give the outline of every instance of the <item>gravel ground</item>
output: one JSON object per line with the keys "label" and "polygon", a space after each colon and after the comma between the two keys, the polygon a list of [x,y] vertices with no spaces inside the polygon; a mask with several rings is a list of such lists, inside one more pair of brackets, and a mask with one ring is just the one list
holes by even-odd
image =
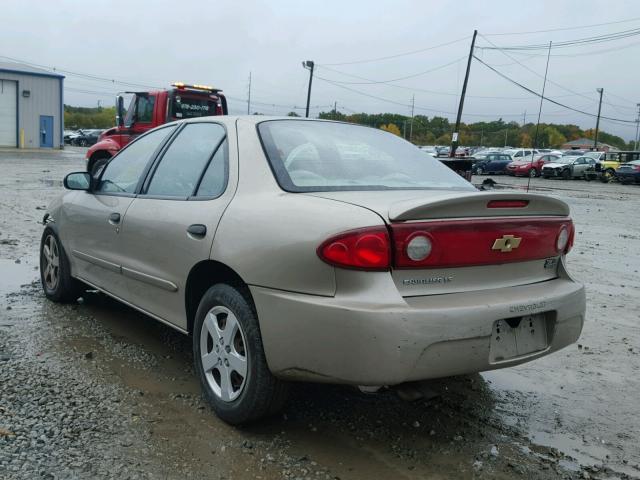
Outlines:
{"label": "gravel ground", "polygon": [[[189,340],[174,331],[99,294],[89,292],[79,304],[63,306],[46,302],[37,281],[38,244],[42,228],[38,223],[48,202],[61,191],[61,178],[66,172],[83,169],[82,150],[70,148],[62,152],[0,153],[0,359],[0,479],[151,478],[245,479],[496,478],[640,478],[640,420],[637,406],[640,360],[640,275],[640,228],[636,213],[640,207],[640,187],[596,183],[532,180],[532,188],[569,201],[579,234],[569,262],[571,272],[588,287],[588,318],[580,343],[539,361],[505,370],[414,385],[424,396],[420,401],[402,401],[393,390],[367,396],[348,388],[307,384],[296,385],[284,414],[244,429],[234,429],[219,421],[202,401],[193,370]],[[502,185],[523,189],[527,179],[493,177]]]}

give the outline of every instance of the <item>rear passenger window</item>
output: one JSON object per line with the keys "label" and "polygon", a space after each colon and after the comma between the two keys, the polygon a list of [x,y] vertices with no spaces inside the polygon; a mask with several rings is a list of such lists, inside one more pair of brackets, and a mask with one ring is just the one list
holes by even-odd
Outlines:
{"label": "rear passenger window", "polygon": [[196,194],[197,197],[219,197],[224,191],[226,186],[228,173],[228,164],[227,160],[228,156],[228,149],[227,140],[225,139],[216,152],[208,166],[206,171],[201,181]]}
{"label": "rear passenger window", "polygon": [[146,192],[149,195],[179,197],[188,197],[194,194],[203,171],[225,137],[225,130],[221,125],[210,123],[188,123],[171,144],[164,154],[154,173]]}

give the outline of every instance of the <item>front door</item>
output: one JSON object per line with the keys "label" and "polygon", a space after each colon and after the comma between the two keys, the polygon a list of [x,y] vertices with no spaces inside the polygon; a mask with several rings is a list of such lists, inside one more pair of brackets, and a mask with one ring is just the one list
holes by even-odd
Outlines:
{"label": "front door", "polygon": [[40,118],[40,148],[53,148],[53,117],[41,115]]}
{"label": "front door", "polygon": [[188,123],[175,137],[158,162],[153,174],[129,208],[125,217],[125,227],[120,238],[122,255],[122,269],[132,303],[181,328],[186,330],[185,299],[186,281],[191,270],[196,264],[209,258],[215,232],[223,213],[233,194],[233,188],[229,188],[229,143],[235,150],[234,135],[229,135],[229,141],[224,127],[216,123]]}
{"label": "front door", "polygon": [[128,295],[122,272],[121,235],[126,227],[125,220],[126,213],[132,202],[144,177],[148,165],[168,136],[175,130],[175,126],[169,126],[152,132],[129,145],[110,161],[103,171],[91,192],[79,192],[64,209],[65,220],[69,227],[65,230],[68,237],[61,240],[69,247],[69,253],[72,263],[72,271],[75,276],[126,300]]}

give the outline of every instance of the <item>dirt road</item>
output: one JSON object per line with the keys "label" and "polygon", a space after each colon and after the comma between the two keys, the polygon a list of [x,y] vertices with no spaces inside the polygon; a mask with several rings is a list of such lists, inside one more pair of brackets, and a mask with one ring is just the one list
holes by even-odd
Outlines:
{"label": "dirt road", "polygon": [[[571,273],[587,286],[588,316],[581,342],[554,355],[520,367],[478,375],[435,381],[424,385],[426,398],[409,404],[391,391],[369,396],[347,388],[306,384],[297,386],[283,415],[244,429],[231,428],[217,419],[202,401],[193,369],[189,339],[150,319],[96,293],[90,293],[77,305],[59,306],[45,300],[37,280],[38,249],[45,205],[62,190],[61,181],[64,173],[83,169],[82,150],[68,149],[63,152],[22,153],[0,152],[0,479],[60,478],[339,479],[506,478],[640,478],[640,273],[640,186],[532,179],[533,188],[569,202],[577,229],[576,246],[568,259]],[[520,189],[527,180],[496,177],[497,181]]]}

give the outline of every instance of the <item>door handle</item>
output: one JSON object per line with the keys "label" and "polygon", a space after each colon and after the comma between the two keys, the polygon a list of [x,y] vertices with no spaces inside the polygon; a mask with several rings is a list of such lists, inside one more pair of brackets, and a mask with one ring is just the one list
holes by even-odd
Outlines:
{"label": "door handle", "polygon": [[202,237],[206,235],[207,229],[205,225],[199,224],[192,224],[187,228],[187,232],[193,236]]}
{"label": "door handle", "polygon": [[121,219],[121,215],[119,213],[115,212],[109,215],[109,222],[115,224],[119,223]]}

